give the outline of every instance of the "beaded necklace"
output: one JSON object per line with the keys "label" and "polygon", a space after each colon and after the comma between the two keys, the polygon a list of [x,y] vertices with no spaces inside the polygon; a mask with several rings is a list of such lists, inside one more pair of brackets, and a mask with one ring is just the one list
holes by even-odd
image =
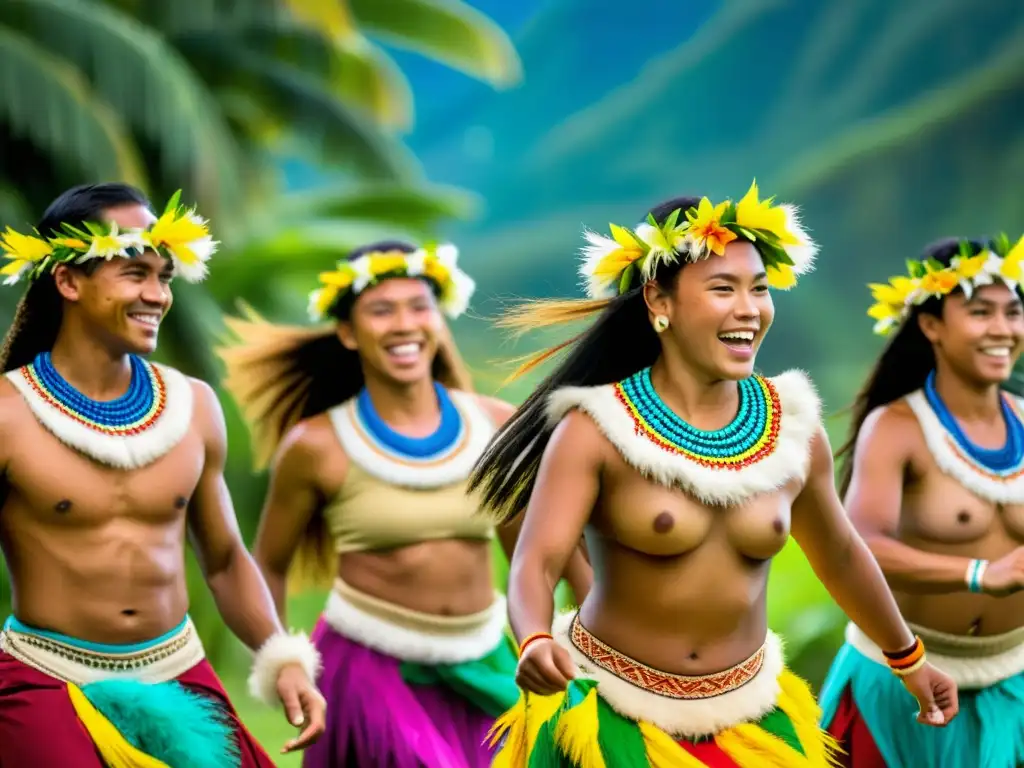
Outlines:
{"label": "beaded necklace", "polygon": [[1001,475],[1019,472],[1024,458],[1024,427],[1005,395],[1000,395],[1001,410],[1007,433],[1006,443],[1002,447],[995,449],[986,449],[977,445],[966,436],[942,399],[935,386],[935,374],[933,370],[927,378],[924,389],[927,400],[942,426],[949,434],[961,451],[976,464],[994,474]]}
{"label": "beaded necklace", "polygon": [[739,470],[764,458],[775,450],[781,422],[781,410],[778,395],[773,385],[765,378],[756,375],[739,382],[739,407],[735,418],[723,428],[711,431],[701,430],[689,425],[668,408],[652,386],[649,367],[614,385],[617,399],[626,406],[633,420],[636,433],[645,437],[666,451],[684,456],[700,465],[711,468]]}
{"label": "beaded necklace", "polygon": [[96,401],[83,395],[64,379],[54,367],[48,351],[39,354],[24,370],[25,379],[35,393],[47,404],[78,423],[92,430],[111,436],[136,435],[152,427],[164,411],[167,399],[165,383],[158,370],[140,357],[130,355],[131,377],[127,393],[111,401]]}
{"label": "beaded necklace", "polygon": [[462,430],[462,419],[445,388],[441,384],[433,382],[440,409],[441,420],[438,428],[431,434],[421,438],[410,437],[393,430],[378,414],[366,389],[362,390],[356,399],[356,411],[361,424],[377,444],[383,449],[402,458],[423,459],[436,456],[448,450],[459,440]]}

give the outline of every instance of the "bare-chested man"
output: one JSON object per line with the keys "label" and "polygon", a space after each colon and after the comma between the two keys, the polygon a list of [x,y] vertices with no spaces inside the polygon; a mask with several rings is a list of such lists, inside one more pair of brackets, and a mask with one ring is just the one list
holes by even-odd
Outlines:
{"label": "bare-chested man", "polygon": [[[531,757],[549,765],[612,765],[789,767],[829,765],[833,744],[818,726],[819,711],[808,686],[785,667],[780,639],[766,627],[766,589],[770,562],[792,533],[837,601],[891,657],[891,667],[918,701],[920,723],[943,725],[957,714],[956,688],[949,679],[924,661],[924,648],[906,626],[872,556],[848,521],[834,490],[831,455],[813,386],[802,372],[792,371],[771,379],[753,375],[755,354],[774,317],[768,286],[788,288],[810,267],[814,248],[790,208],[759,201],[755,185],[739,203],[680,198],[659,206],[634,230],[612,226],[613,240],[588,232],[582,272],[591,293],[588,303],[540,302],[511,317],[520,327],[534,327],[601,311],[596,323],[572,344],[563,363],[496,436],[472,479],[484,492],[485,504],[511,515],[525,507],[525,520],[510,573],[509,614],[521,648],[517,679],[526,694],[504,720],[502,763],[522,768]],[[594,571],[593,587],[578,613],[552,618],[551,584],[585,530]]]}
{"label": "bare-chested man", "polygon": [[914,265],[912,273],[872,287],[878,303],[869,310],[879,334],[896,330],[857,400],[841,485],[853,522],[875,555],[913,629],[928,644],[933,664],[956,680],[965,712],[945,731],[918,729],[911,724],[911,706],[887,675],[877,648],[855,617],[821,694],[824,722],[848,751],[843,763],[858,768],[966,767],[1013,768],[1024,764],[1024,545],[1024,436],[1019,399],[1001,391],[1021,350],[1024,328],[1019,280],[1024,238],[1012,250],[1006,237],[990,242],[946,240],[927,249],[923,264]]}
{"label": "bare-chested man", "polygon": [[292,723],[305,729],[285,750],[304,748],[324,729],[324,702],[313,685],[318,658],[307,638],[283,633],[267,588],[241,540],[223,475],[227,447],[223,413],[210,386],[142,358],[155,350],[159,325],[171,305],[171,279],[201,280],[215,246],[202,219],[173,200],[158,221],[140,191],[120,183],[76,187],[57,198],[45,213],[35,236],[3,233],[6,282],[30,282],[0,354],[5,375],[0,381],[0,464],[3,470],[0,540],[13,585],[13,611],[0,632],[0,766],[179,768],[270,767],[274,762],[242,726],[210,664],[188,615],[184,546],[187,531],[225,622],[256,654],[249,688],[272,704],[281,699]]}

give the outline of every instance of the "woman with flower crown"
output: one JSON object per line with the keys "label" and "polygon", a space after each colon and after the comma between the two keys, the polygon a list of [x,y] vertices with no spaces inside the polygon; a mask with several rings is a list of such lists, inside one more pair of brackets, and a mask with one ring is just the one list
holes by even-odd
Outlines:
{"label": "woman with flower crown", "polygon": [[[313,636],[325,663],[318,684],[329,701],[326,736],[305,755],[306,768],[368,767],[395,768],[480,768],[492,762],[485,736],[497,716],[516,701],[515,656],[506,634],[506,607],[492,584],[492,523],[478,513],[479,499],[465,491],[469,471],[494,431],[514,410],[504,402],[476,394],[440,313],[456,318],[467,308],[475,283],[459,267],[453,245],[417,248],[401,242],[380,242],[356,250],[320,279],[322,286],[311,295],[312,318],[332,323],[310,330],[274,326],[256,319],[230,322],[241,343],[220,350],[228,371],[226,384],[252,423],[260,464],[274,456],[269,490],[254,550],[284,620],[287,576],[297,553],[307,575],[333,577],[333,588]],[[579,553],[566,573],[580,600],[589,586],[589,565]],[[510,556],[516,525],[497,530]]]}
{"label": "woman with flower crown", "polygon": [[1021,283],[1024,237],[1014,245],[1004,236],[993,241],[946,240],[929,247],[920,262],[910,262],[911,273],[871,287],[876,302],[869,311],[878,333],[891,336],[855,403],[840,485],[851,520],[872,550],[914,632],[929,645],[931,662],[958,683],[964,713],[943,732],[913,726],[913,702],[885,671],[884,656],[856,615],[821,693],[823,722],[847,752],[842,764],[855,768],[965,767],[1012,768],[1024,764],[1024,430],[1021,400],[1006,389],[1024,341]]}
{"label": "woman with flower crown", "polygon": [[[770,378],[754,374],[754,357],[774,318],[770,287],[789,288],[810,268],[816,248],[797,222],[794,208],[760,200],[755,184],[738,203],[681,198],[657,206],[635,230],[612,225],[610,239],[589,232],[581,272],[591,295],[586,301],[539,301],[515,310],[504,322],[521,330],[598,315],[591,328],[562,346],[568,356],[495,436],[470,479],[499,520],[526,511],[509,584],[510,620],[521,649],[517,677],[524,694],[499,721],[492,738],[501,745],[494,766],[707,766],[741,768],[828,766],[834,757],[833,742],[818,726],[819,711],[808,686],[785,667],[781,640],[766,627],[766,588],[771,560],[792,534],[835,599],[891,657],[891,669],[919,702],[919,722],[943,726],[957,713],[956,687],[924,660],[924,647],[905,625],[872,556],[849,524],[834,490],[831,455],[812,383],[798,370]],[[594,585],[579,610],[554,617],[550,586],[584,533],[594,570]],[[548,350],[523,367],[551,356]]]}
{"label": "woman with flower crown", "polygon": [[72,187],[51,203],[32,235],[8,230],[0,236],[7,285],[28,282],[0,354],[0,433],[0,545],[11,576],[13,612],[0,628],[0,766],[20,768],[272,768],[273,760],[244,727],[208,659],[189,613],[185,563],[186,533],[225,623],[255,653],[251,687],[271,705],[283,704],[290,722],[303,729],[284,751],[301,750],[324,731],[324,701],[314,684],[319,658],[308,638],[284,634],[263,580],[241,538],[222,474],[227,450],[223,412],[211,387],[174,369],[145,359],[156,350],[159,327],[171,307],[173,280],[202,281],[216,246],[203,219],[174,196],[158,217],[140,190],[118,182]]}

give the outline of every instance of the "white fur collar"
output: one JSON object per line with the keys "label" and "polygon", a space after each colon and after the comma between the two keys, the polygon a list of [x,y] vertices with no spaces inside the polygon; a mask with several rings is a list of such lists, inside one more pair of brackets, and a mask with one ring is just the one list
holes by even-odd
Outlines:
{"label": "white fur collar", "polygon": [[649,722],[671,735],[691,739],[709,736],[742,723],[756,722],[776,706],[781,688],[778,679],[785,667],[781,639],[771,631],[767,633],[763,663],[759,672],[743,686],[710,698],[698,699],[673,699],[646,691],[594,664],[571,643],[570,632],[575,612],[563,613],[554,620],[552,632],[557,642],[565,648],[584,677],[597,681],[599,693],[612,709],[632,720]]}
{"label": "white fur collar", "polygon": [[150,362],[164,382],[166,398],[163,411],[149,427],[139,433],[128,435],[110,435],[84,424],[57,407],[37,390],[24,367],[5,373],[8,379],[22,395],[39,423],[63,443],[102,464],[125,470],[137,469],[152,463],[166,454],[178,444],[188,431],[191,424],[193,401],[192,386],[186,377],[174,369]]}
{"label": "white fur collar", "polygon": [[[999,504],[1024,504],[1024,461],[1007,471],[996,473],[980,465],[963,450],[952,435],[948,432],[932,409],[923,390],[917,390],[905,398],[918,420],[928,449],[940,470],[951,477],[972,493],[992,503]],[[1015,398],[1011,398],[1015,413],[1021,419],[1021,403]]]}
{"label": "white fur collar", "polygon": [[638,432],[630,412],[616,396],[614,385],[591,387],[565,387],[552,393],[547,404],[548,420],[553,426],[572,409],[579,409],[589,415],[627,463],[652,480],[666,486],[679,486],[706,504],[735,505],[756,494],[774,491],[794,479],[805,479],[809,464],[811,442],[820,424],[820,401],[808,376],[802,371],[792,370],[769,380],[778,393],[781,410],[781,422],[775,450],[757,461],[738,470],[706,467],[680,454],[669,452]]}
{"label": "white fur collar", "polygon": [[442,454],[422,459],[399,455],[377,441],[361,422],[356,409],[356,397],[332,409],[328,413],[336,434],[349,459],[370,475],[393,485],[415,488],[437,488],[465,480],[495,432],[493,421],[472,394],[453,390],[447,390],[461,418],[461,432],[454,444]]}

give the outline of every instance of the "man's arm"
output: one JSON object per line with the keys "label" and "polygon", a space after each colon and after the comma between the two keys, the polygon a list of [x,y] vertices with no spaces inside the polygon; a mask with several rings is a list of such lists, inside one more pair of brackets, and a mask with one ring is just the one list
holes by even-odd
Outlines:
{"label": "man's arm", "polygon": [[[569,585],[573,592],[577,606],[581,604],[591,589],[593,578],[593,571],[588,558],[584,542],[581,537],[579,545],[571,555],[561,576]],[[498,527],[497,534],[503,550],[511,565],[515,548],[523,523],[523,515],[519,515]],[[515,406],[501,400],[490,397],[478,396],[482,404],[498,428],[504,425],[514,414],[516,410]]]}
{"label": "man's arm", "polygon": [[871,551],[890,584],[901,591],[917,593],[945,593],[967,591],[967,571],[971,562],[969,558],[925,552],[901,542],[897,536],[902,504],[904,480],[920,431],[913,413],[904,413],[891,406],[872,412],[862,426],[855,450],[855,461],[845,504],[851,521]]}
{"label": "man's arm", "polygon": [[305,636],[285,634],[275,612],[272,597],[253,559],[245,549],[223,474],[227,455],[226,425],[221,407],[212,389],[203,382],[193,381],[195,404],[194,416],[206,442],[204,467],[188,511],[189,536],[221,615],[232,632],[256,653],[249,682],[249,692],[269,705],[281,701],[292,724],[298,727],[305,724],[305,731],[285,746],[285,752],[303,748],[314,741],[324,730],[324,702],[314,685],[320,664],[319,654]]}
{"label": "man's arm", "polygon": [[261,516],[253,551],[254,557],[267,583],[274,600],[278,614],[283,624],[286,616],[287,574],[304,532],[313,516],[320,513],[322,498],[316,478],[321,459],[319,425],[312,422],[303,422],[291,429],[284,438],[272,465],[268,492]]}

